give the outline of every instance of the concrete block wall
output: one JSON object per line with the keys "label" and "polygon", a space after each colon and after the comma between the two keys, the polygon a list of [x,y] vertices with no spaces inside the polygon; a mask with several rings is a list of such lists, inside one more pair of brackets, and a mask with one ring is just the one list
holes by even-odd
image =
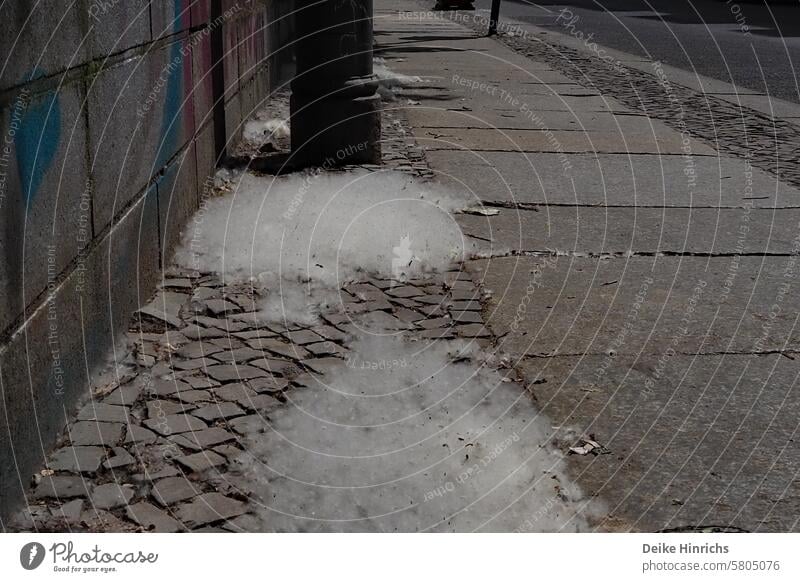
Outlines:
{"label": "concrete block wall", "polygon": [[[243,120],[269,95],[269,68],[267,51],[272,0],[78,0],[74,3],[51,0],[20,0],[0,5],[0,267],[0,525],[5,529],[10,512],[24,503],[30,480],[81,398],[87,397],[93,374],[113,353],[122,356],[120,340],[134,310],[148,299],[180,238],[183,226],[200,203],[200,186],[213,171],[226,140],[237,140]],[[215,82],[214,64],[222,59],[225,83]],[[214,54],[214,35],[221,35],[224,54]]]}

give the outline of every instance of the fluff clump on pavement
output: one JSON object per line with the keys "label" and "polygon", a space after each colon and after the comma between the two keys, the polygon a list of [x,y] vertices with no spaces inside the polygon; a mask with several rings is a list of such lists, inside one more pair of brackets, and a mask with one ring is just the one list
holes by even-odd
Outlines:
{"label": "fluff clump on pavement", "polygon": [[272,412],[264,432],[247,439],[247,454],[238,460],[234,471],[260,495],[264,531],[585,531],[591,528],[586,518],[596,509],[565,476],[562,455],[549,445],[550,422],[533,407],[530,394],[519,384],[504,382],[500,373],[479,364],[475,344],[452,342],[407,342],[401,338],[359,333],[351,343],[347,361],[301,389],[288,393],[288,404]]}
{"label": "fluff clump on pavement", "polygon": [[287,308],[298,316],[309,315],[308,300],[313,296],[320,302],[335,299],[335,294],[325,294],[326,289],[335,290],[345,283],[368,275],[382,277],[411,278],[442,270],[465,257],[475,246],[466,242],[451,213],[468,203],[457,193],[415,180],[405,174],[390,171],[370,172],[365,171],[331,172],[311,171],[286,177],[264,177],[246,173],[233,177],[226,195],[209,199],[191,223],[176,257],[178,264],[197,271],[218,273],[228,280],[254,280],[272,292],[265,305],[265,312],[285,316]]}

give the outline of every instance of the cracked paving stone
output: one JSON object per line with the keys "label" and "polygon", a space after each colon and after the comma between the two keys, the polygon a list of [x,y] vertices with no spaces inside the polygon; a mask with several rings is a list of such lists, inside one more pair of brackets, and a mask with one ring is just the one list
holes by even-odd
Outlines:
{"label": "cracked paving stone", "polygon": [[53,455],[51,460],[47,465],[49,469],[57,471],[84,472],[96,472],[99,468],[102,461],[106,455],[105,451],[102,447],[94,446],[75,446],[62,448],[56,451]]}
{"label": "cracked paving stone", "polygon": [[157,503],[164,507],[195,497],[201,493],[201,489],[182,476],[176,476],[174,477],[168,477],[157,481],[152,487],[151,494]]}
{"label": "cracked paving stone", "polygon": [[304,345],[318,342],[322,339],[320,335],[310,330],[300,330],[283,333],[283,335],[289,339],[293,343],[297,345]]}
{"label": "cracked paving stone", "polygon": [[476,301],[480,300],[481,295],[478,290],[453,290],[450,294],[452,301]]}
{"label": "cracked paving stone", "polygon": [[345,288],[347,292],[356,295],[366,294],[378,292],[380,288],[368,282],[363,283],[358,283],[346,286]]}
{"label": "cracked paving stone", "polygon": [[245,313],[240,313],[229,315],[228,319],[239,324],[244,324],[245,328],[242,330],[237,330],[237,332],[244,332],[248,331],[252,328],[258,327],[264,325],[263,317],[260,312],[247,312]]}
{"label": "cracked paving stone", "polygon": [[233,418],[244,415],[245,413],[238,405],[232,402],[223,402],[206,406],[193,411],[192,414],[207,421],[212,421],[216,420]]}
{"label": "cracked paving stone", "polygon": [[300,373],[300,368],[292,362],[285,360],[274,358],[265,358],[251,362],[252,365],[264,370],[264,376],[267,372],[285,378],[290,378]]}
{"label": "cracked paving stone", "polygon": [[121,438],[126,425],[119,423],[111,423],[88,421],[80,421],[72,425],[69,430],[69,434],[72,446],[112,446],[117,444]]}
{"label": "cracked paving stone", "polygon": [[201,370],[209,366],[216,364],[217,362],[209,357],[210,358],[198,358],[184,361],[176,360],[172,360],[172,367],[178,370],[184,371]]}
{"label": "cracked paving stone", "polygon": [[199,402],[207,402],[211,400],[210,393],[206,390],[189,390],[187,391],[180,391],[175,394],[174,397],[183,403],[192,405]]}
{"label": "cracked paving stone", "polygon": [[210,342],[195,341],[185,345],[176,352],[178,356],[188,359],[194,359],[209,356],[223,350],[219,347]]}
{"label": "cracked paving stone", "polygon": [[397,309],[392,314],[404,323],[413,323],[425,319],[425,316],[413,310],[404,307]]}
{"label": "cracked paving stone", "polygon": [[441,285],[441,282],[436,278],[432,277],[430,278],[421,279],[417,278],[413,279],[409,279],[405,282],[409,285],[411,285],[418,288],[437,287]]}
{"label": "cracked paving stone", "polygon": [[173,533],[183,529],[180,523],[164,511],[146,502],[141,502],[127,507],[126,511],[127,517],[147,530],[159,533]]}
{"label": "cracked paving stone", "polygon": [[475,311],[450,311],[450,315],[453,321],[460,323],[483,323],[483,319],[480,313]]}
{"label": "cracked paving stone", "polygon": [[203,430],[207,428],[206,424],[198,418],[187,414],[174,414],[146,420],[144,423],[146,427],[163,436],[168,436],[172,434],[177,434],[190,431]]}
{"label": "cracked paving stone", "polygon": [[181,329],[180,331],[187,339],[195,341],[209,340],[211,339],[225,337],[225,332],[216,328],[206,328],[194,325],[190,325]]}
{"label": "cracked paving stone", "polygon": [[181,328],[183,324],[180,318],[175,315],[167,314],[162,310],[151,305],[140,309],[137,313],[141,315],[145,319],[152,319],[166,324],[176,329]]}
{"label": "cracked paving stone", "polygon": [[273,331],[266,328],[262,328],[254,330],[234,333],[232,335],[237,338],[244,341],[255,339],[264,338],[262,339],[270,338],[274,338],[278,335]]}
{"label": "cracked paving stone", "polygon": [[472,280],[469,276],[464,277],[460,277],[451,281],[446,280],[446,284],[448,288],[453,289],[475,289],[476,287]]}
{"label": "cracked paving stone", "polygon": [[371,300],[364,303],[365,311],[388,311],[392,310],[394,306],[385,298],[383,298],[376,300]]}
{"label": "cracked paving stone", "polygon": [[214,358],[220,362],[241,364],[253,360],[264,357],[265,355],[263,350],[259,350],[248,347],[243,347],[229,351],[225,351],[215,354]]}
{"label": "cracked paving stone", "polygon": [[234,337],[230,335],[221,338],[210,340],[210,342],[227,351],[233,350],[245,347],[245,342]]}
{"label": "cracked paving stone", "polygon": [[158,286],[163,289],[169,288],[173,288],[183,290],[190,290],[192,287],[192,281],[187,278],[165,278]]}
{"label": "cracked paving stone", "polygon": [[397,283],[396,281],[387,279],[388,280],[369,278],[368,283],[380,289],[387,289],[393,286]]}
{"label": "cracked paving stone", "polygon": [[201,473],[208,470],[226,464],[226,459],[220,455],[212,451],[204,451],[174,458],[175,462],[194,473]]}
{"label": "cracked paving stone", "polygon": [[326,357],[303,361],[302,363],[305,367],[318,374],[325,375],[336,369],[342,368],[343,360],[338,358]]}
{"label": "cracked paving stone", "polygon": [[84,504],[84,500],[79,498],[65,503],[60,506],[51,509],[51,514],[58,519],[62,519],[71,524],[76,523],[80,518]]}
{"label": "cracked paving stone", "polygon": [[460,337],[469,338],[482,338],[491,337],[491,333],[481,324],[475,323],[473,324],[461,325],[457,327],[456,332]]}
{"label": "cracked paving stone", "polygon": [[241,311],[239,305],[224,299],[210,299],[205,301],[205,306],[213,315],[217,316],[231,314]]}
{"label": "cracked paving stone", "polygon": [[479,301],[454,301],[449,306],[451,311],[480,311],[482,307]]}
{"label": "cracked paving stone", "polygon": [[344,305],[344,312],[349,316],[356,316],[371,311],[370,306],[365,303],[350,303]]}
{"label": "cracked paving stone", "polygon": [[191,502],[180,506],[177,510],[178,519],[191,528],[199,527],[219,521],[230,519],[246,513],[246,505],[242,502],[225,496],[219,493],[208,493],[198,497]]}
{"label": "cracked paving stone", "polygon": [[182,473],[175,467],[170,465],[158,470],[156,470],[145,468],[146,472],[137,474],[131,476],[131,481],[135,483],[147,483],[156,481],[162,479],[180,475]]}
{"label": "cracked paving stone", "polygon": [[102,403],[108,405],[125,405],[130,406],[137,400],[144,390],[144,383],[133,381],[116,389],[102,399]]}
{"label": "cracked paving stone", "polygon": [[286,378],[264,377],[247,381],[247,386],[259,394],[272,394],[280,392],[286,389],[290,383]]}
{"label": "cracked paving stone", "polygon": [[409,325],[396,317],[385,312],[380,311],[378,312],[373,312],[364,317],[364,322],[368,328],[378,328],[381,330],[401,330],[408,329]]}
{"label": "cracked paving stone", "polygon": [[172,415],[187,412],[194,409],[194,406],[182,403],[164,400],[151,400],[146,403],[147,419],[156,419],[160,416]]}
{"label": "cracked paving stone", "polygon": [[419,289],[413,286],[407,285],[406,286],[396,287],[390,288],[385,290],[385,293],[393,297],[406,299],[415,297],[425,295],[425,293]]}
{"label": "cracked paving stone", "polygon": [[136,458],[125,449],[121,447],[115,447],[113,450],[114,455],[102,463],[103,467],[107,469],[114,469],[131,465],[136,463]]}
{"label": "cracked paving stone", "polygon": [[169,439],[179,445],[192,450],[198,451],[235,439],[235,435],[219,427],[213,427],[206,430],[191,432],[170,436]]}
{"label": "cracked paving stone", "polygon": [[325,325],[315,329],[315,331],[325,339],[339,342],[343,342],[348,338],[347,334],[343,332],[332,326]]}
{"label": "cracked paving stone", "polygon": [[444,274],[444,278],[445,282],[449,287],[454,285],[458,280],[463,281],[472,284],[472,279],[470,275],[464,271],[460,270],[458,271],[449,271]]}
{"label": "cracked paving stone", "polygon": [[330,325],[334,326],[338,326],[341,324],[350,322],[351,318],[344,314],[338,313],[331,313],[329,314],[324,314],[323,317]]}
{"label": "cracked paving stone", "polygon": [[252,365],[221,364],[207,368],[206,373],[212,378],[220,382],[238,381],[261,377],[265,375],[265,371]]}
{"label": "cracked paving stone", "polygon": [[265,340],[260,343],[263,349],[277,355],[300,360],[308,357],[309,353],[306,349],[300,346],[283,342],[276,340]]}
{"label": "cracked paving stone", "polygon": [[280,404],[280,402],[275,395],[260,394],[251,398],[242,400],[239,404],[250,412],[259,411],[270,412]]}
{"label": "cracked paving stone", "polygon": [[180,331],[169,330],[162,334],[160,339],[158,341],[163,347],[171,347],[177,349],[190,342]]}
{"label": "cracked paving stone", "polygon": [[80,421],[119,422],[124,423],[128,422],[128,408],[123,406],[118,406],[101,403],[89,403],[80,410],[77,419]]}
{"label": "cracked paving stone", "polygon": [[181,380],[169,379],[171,380],[160,379],[156,379],[148,391],[151,395],[166,396],[170,396],[181,390],[187,391],[193,388]]}
{"label": "cracked paving stone", "polygon": [[229,461],[233,460],[244,452],[240,449],[236,448],[235,446],[226,444],[214,447],[213,450],[223,456]]}
{"label": "cracked paving stone", "polygon": [[192,302],[202,303],[210,299],[218,298],[220,295],[216,289],[207,287],[199,287],[193,291],[191,298]]}
{"label": "cracked paving stone", "polygon": [[250,293],[226,293],[224,298],[235,303],[246,312],[253,312],[259,310],[258,300],[258,296],[252,293],[252,288]]}
{"label": "cracked paving stone", "polygon": [[342,354],[346,354],[347,350],[335,343],[330,341],[325,341],[307,345],[306,348],[315,356],[322,356]]}
{"label": "cracked paving stone", "polygon": [[89,484],[84,482],[82,478],[78,476],[48,476],[42,478],[35,490],[34,495],[35,499],[54,498],[64,499],[76,497],[82,497],[86,495]]}
{"label": "cracked paving stone", "polygon": [[456,338],[452,328],[436,328],[434,329],[427,329],[416,333],[417,337],[428,339],[449,339]]}
{"label": "cracked paving stone", "polygon": [[447,315],[448,313],[445,306],[441,305],[429,305],[425,306],[421,306],[416,309],[426,316],[424,318],[428,318],[441,317]]}
{"label": "cracked paving stone", "polygon": [[260,520],[255,516],[251,514],[243,514],[227,523],[222,527],[225,529],[234,532],[249,532],[253,533],[261,531],[263,526]]}
{"label": "cracked paving stone", "polygon": [[255,396],[256,392],[246,385],[241,383],[234,383],[219,387],[213,390],[214,396],[219,399],[230,402],[237,402],[242,399],[249,398]]}
{"label": "cracked paving stone", "polygon": [[264,431],[266,424],[266,420],[261,416],[257,414],[254,414],[249,416],[240,417],[228,422],[228,425],[236,432],[241,435],[250,435],[262,432]]}
{"label": "cracked paving stone", "polygon": [[125,444],[134,443],[142,445],[153,444],[158,440],[158,436],[151,431],[143,427],[136,425],[129,425],[127,428],[127,433],[125,439]]}
{"label": "cracked paving stone", "polygon": [[205,389],[212,388],[216,387],[220,385],[217,381],[211,379],[204,376],[182,376],[182,381],[188,384],[195,389]]}
{"label": "cracked paving stone", "polygon": [[108,483],[96,487],[91,495],[91,502],[93,506],[99,509],[111,509],[128,504],[135,494],[134,488],[129,485],[121,485],[117,483]]}
{"label": "cracked paving stone", "polygon": [[361,301],[370,302],[382,301],[386,302],[387,298],[384,292],[377,289],[373,289],[369,291],[357,292],[356,295]]}
{"label": "cracked paving stone", "polygon": [[417,302],[430,305],[438,305],[443,303],[448,299],[443,295],[436,294],[438,295],[427,295],[415,298]]}
{"label": "cracked paving stone", "polygon": [[448,317],[440,317],[438,318],[426,319],[419,322],[418,321],[418,325],[424,329],[433,329],[437,328],[448,327],[453,324],[453,320]]}
{"label": "cracked paving stone", "polygon": [[398,298],[392,297],[391,300],[394,304],[407,308],[411,309],[415,309],[419,308],[420,304],[414,300],[405,298]]}
{"label": "cracked paving stone", "polygon": [[102,509],[88,509],[82,513],[80,520],[91,532],[124,532],[130,530],[133,526],[124,522],[111,513]]}

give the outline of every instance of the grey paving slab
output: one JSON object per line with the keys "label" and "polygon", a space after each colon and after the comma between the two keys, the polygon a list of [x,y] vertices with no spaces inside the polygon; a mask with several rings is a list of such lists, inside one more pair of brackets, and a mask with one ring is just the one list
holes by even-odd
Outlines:
{"label": "grey paving slab", "polygon": [[91,502],[93,506],[99,509],[111,509],[126,505],[133,497],[135,493],[133,486],[129,485],[114,483],[107,483],[96,487],[91,495]]}
{"label": "grey paving slab", "polygon": [[102,447],[88,446],[77,446],[75,447],[67,447],[57,450],[48,463],[48,468],[58,471],[61,470],[75,472],[95,472],[100,466],[101,462],[105,456],[105,451]]}
{"label": "grey paving slab", "polygon": [[[521,203],[577,205],[720,207],[742,208],[751,205],[756,208],[800,207],[800,191],[777,180],[775,176],[754,168],[745,161],[731,158],[695,156],[690,163],[681,155],[611,155],[589,154],[564,156],[551,153],[530,154],[499,152],[437,151],[426,154],[439,181],[465,192],[475,199]],[[691,172],[694,177],[690,180],[686,172]]]}
{"label": "grey paving slab", "polygon": [[530,359],[521,364],[527,378],[538,381],[533,387],[540,407],[561,430],[555,433],[565,450],[574,444],[575,435],[592,434],[611,454],[568,457],[573,475],[588,492],[605,498],[609,511],[605,528],[652,530],[713,524],[738,527],[751,531],[797,531],[799,510],[795,467],[800,466],[800,457],[793,443],[797,436],[799,362],[779,355],[675,356],[666,360],[659,354],[648,354],[638,358],[601,356]]}
{"label": "grey paving slab", "polygon": [[541,206],[538,211],[500,208],[496,216],[459,215],[458,223],[463,233],[476,240],[480,250],[497,256],[509,251],[546,253],[552,251],[599,255],[605,253],[623,254],[627,253],[790,254],[797,250],[796,238],[800,233],[800,209],[753,209],[746,213],[737,209],[683,208],[622,208]]}
{"label": "grey paving slab", "polygon": [[800,329],[796,326],[797,309],[796,296],[797,257],[674,257],[587,258],[563,257],[512,257],[481,261],[474,266],[484,285],[493,292],[484,314],[487,322],[498,335],[503,335],[502,348],[517,356],[557,355],[614,352],[618,354],[660,354],[670,350],[681,353],[763,352],[777,350],[800,351]]}
{"label": "grey paving slab", "polygon": [[414,128],[461,128],[465,127],[511,129],[543,129],[580,131],[591,130],[600,130],[616,132],[626,135],[630,133],[649,134],[662,127],[660,122],[651,120],[643,115],[620,115],[608,112],[549,112],[545,115],[533,116],[514,108],[494,109],[460,109],[432,106],[401,106],[400,108]]}
{"label": "grey paving slab", "polygon": [[[488,128],[438,128],[416,130],[415,135],[426,151],[453,150],[520,152],[541,152],[592,153],[655,154],[682,154],[684,145],[680,134],[673,131],[651,134],[636,132],[620,133],[590,130],[582,131],[546,131],[537,129],[521,130],[514,129],[504,130]],[[715,156],[714,150],[696,141],[691,141],[691,147],[695,156]]]}

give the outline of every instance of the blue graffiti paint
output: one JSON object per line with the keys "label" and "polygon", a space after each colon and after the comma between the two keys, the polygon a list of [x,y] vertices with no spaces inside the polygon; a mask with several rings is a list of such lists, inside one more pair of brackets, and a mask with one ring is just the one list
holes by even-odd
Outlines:
{"label": "blue graffiti paint", "polygon": [[[181,51],[181,42],[173,42],[170,48],[169,62],[174,65],[170,71],[164,98],[160,136],[161,141],[157,158],[156,168],[162,167],[174,153],[181,123],[179,116],[181,111],[182,91],[184,68],[184,56]],[[172,23],[174,33],[179,30],[182,10],[182,0],[173,0],[175,17]]]}
{"label": "blue graffiti paint", "polygon": [[[59,147],[61,128],[61,108],[57,91],[52,90],[45,94],[33,97],[28,105],[15,138],[17,166],[26,202],[28,208],[38,192],[44,177],[55,157]],[[32,80],[42,75],[34,70],[29,77]]]}

